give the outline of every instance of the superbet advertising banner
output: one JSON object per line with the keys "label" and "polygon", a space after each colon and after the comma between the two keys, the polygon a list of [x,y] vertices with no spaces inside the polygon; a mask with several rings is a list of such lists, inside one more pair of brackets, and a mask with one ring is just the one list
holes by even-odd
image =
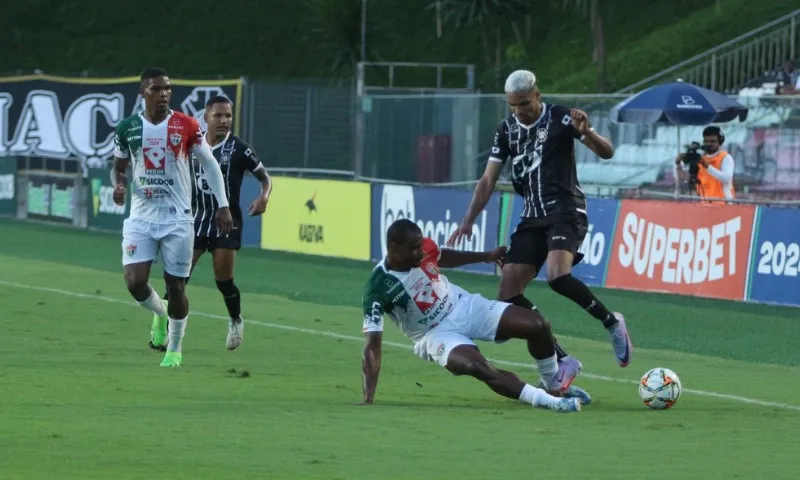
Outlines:
{"label": "superbet advertising banner", "polygon": [[689,204],[661,201],[623,200],[621,204],[611,254],[606,286],[612,288],[653,291],[736,300],[744,300],[748,268],[748,260],[756,210],[754,206]]}

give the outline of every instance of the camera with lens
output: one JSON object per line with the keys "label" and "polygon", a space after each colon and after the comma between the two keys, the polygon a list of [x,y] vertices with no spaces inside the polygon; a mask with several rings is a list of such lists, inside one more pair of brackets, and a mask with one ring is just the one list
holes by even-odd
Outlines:
{"label": "camera with lens", "polygon": [[697,151],[705,151],[699,142],[693,142],[690,144],[685,146],[685,151],[682,158],[682,162],[688,166],[689,179],[688,180],[689,187],[693,188],[696,184],[698,179],[699,167],[701,159],[701,154]]}

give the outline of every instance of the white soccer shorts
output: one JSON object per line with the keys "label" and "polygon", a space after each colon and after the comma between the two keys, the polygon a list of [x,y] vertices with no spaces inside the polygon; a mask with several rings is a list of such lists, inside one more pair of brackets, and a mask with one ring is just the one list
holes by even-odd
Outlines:
{"label": "white soccer shorts", "polygon": [[438,325],[428,332],[414,345],[414,353],[421,358],[428,361],[436,362],[442,366],[446,366],[450,352],[459,345],[475,345],[474,340],[489,341],[494,342],[501,316],[505,310],[510,304],[499,301],[489,300],[479,294],[472,294],[454,286],[454,290],[459,296],[456,306],[449,316]]}
{"label": "white soccer shorts", "polygon": [[165,272],[176,277],[188,277],[191,272],[194,236],[193,223],[189,222],[179,222],[167,224],[152,223],[142,219],[129,219],[124,219],[122,237],[122,265],[126,265],[151,261],[155,260],[160,250]]}

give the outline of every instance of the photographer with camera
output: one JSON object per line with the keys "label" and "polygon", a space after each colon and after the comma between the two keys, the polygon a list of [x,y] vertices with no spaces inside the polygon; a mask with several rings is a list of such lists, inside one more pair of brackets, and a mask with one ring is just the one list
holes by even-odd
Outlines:
{"label": "photographer with camera", "polygon": [[[732,157],[727,151],[720,149],[725,139],[720,127],[710,126],[703,129],[703,146],[694,141],[691,145],[686,146],[686,152],[679,154],[675,161],[677,169],[685,174],[681,175],[685,180],[685,184],[690,191],[694,190],[699,196],[705,199],[734,199],[733,177],[735,164]],[[703,155],[697,152],[702,149]]]}

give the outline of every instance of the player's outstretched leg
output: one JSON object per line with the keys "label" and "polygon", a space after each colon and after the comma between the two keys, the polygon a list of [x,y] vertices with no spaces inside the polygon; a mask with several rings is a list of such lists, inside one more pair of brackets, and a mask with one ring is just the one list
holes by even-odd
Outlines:
{"label": "player's outstretched leg", "polygon": [[475,346],[463,344],[456,347],[451,351],[448,357],[446,367],[450,372],[456,375],[468,375],[481,381],[499,395],[538,407],[547,408],[560,412],[576,412],[581,410],[581,403],[576,398],[559,398],[551,395],[545,391],[521,381],[514,373],[498,369],[491,365]]}
{"label": "player's outstretched leg", "polygon": [[514,338],[526,340],[529,353],[534,359],[543,381],[549,391],[560,395],[564,395],[581,370],[581,364],[575,358],[558,364],[555,351],[554,340],[549,322],[538,312],[512,305],[504,310],[499,322],[496,334],[496,339],[501,341]]}
{"label": "player's outstretched leg", "polygon": [[[592,400],[588,392],[574,384],[570,384],[567,389],[562,395],[566,397],[573,397],[577,398],[585,405],[590,404]],[[562,348],[554,336],[554,343],[558,364],[577,362],[577,366],[580,371],[582,367],[581,363],[572,357]],[[540,313],[537,307],[524,296],[520,294],[507,300],[505,302]],[[537,385],[538,388],[547,389],[548,387],[543,378]]]}
{"label": "player's outstretched leg", "polygon": [[182,361],[182,343],[188,318],[189,307],[188,300],[185,294],[185,279],[181,277],[176,277],[166,273],[165,272],[164,277],[167,287],[169,300],[168,309],[169,322],[168,337],[168,341],[165,356],[160,366],[171,367],[176,367],[181,365]]}
{"label": "player's outstretched leg", "polygon": [[[534,305],[531,301],[524,296],[523,292],[525,288],[537,275],[540,267],[535,265],[520,263],[507,263],[503,266],[498,297],[501,301],[515,305],[538,312],[538,307]],[[556,339],[555,345],[558,361],[561,362],[569,356]]]}
{"label": "player's outstretched leg", "polygon": [[562,250],[551,250],[548,255],[548,261],[547,277],[551,289],[573,301],[595,318],[601,321],[603,325],[609,333],[614,353],[618,363],[622,367],[629,365],[633,347],[623,316],[619,313],[612,313],[599,301],[585,284],[571,274],[572,264],[575,257],[570,251]]}
{"label": "player's outstretched leg", "polygon": [[[536,274],[540,268],[535,265],[508,263],[504,265],[499,290],[499,297],[507,303],[540,313],[538,307],[521,293]],[[571,383],[563,394],[567,397],[577,397],[584,404],[591,404],[591,397],[586,391]],[[554,336],[554,344],[558,363],[573,363],[573,358],[563,348]],[[545,389],[549,386],[542,380],[536,386]],[[576,367],[582,368],[579,361]]]}

